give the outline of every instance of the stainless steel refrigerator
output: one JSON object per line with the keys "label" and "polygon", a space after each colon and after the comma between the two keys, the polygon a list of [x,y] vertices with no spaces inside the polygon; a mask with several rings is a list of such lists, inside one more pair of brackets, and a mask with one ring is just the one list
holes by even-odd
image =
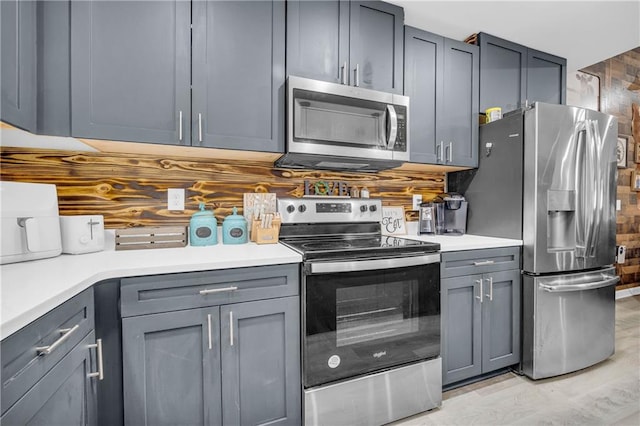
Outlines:
{"label": "stainless steel refrigerator", "polygon": [[522,339],[522,372],[533,379],[555,376],[585,368],[606,359],[614,353],[615,283],[619,280],[614,269],[616,219],[615,207],[617,119],[607,114],[576,107],[536,103],[531,109],[514,111],[500,120],[481,126],[479,166],[476,170],[449,174],[449,191],[462,192],[469,204],[467,233],[523,240]]}

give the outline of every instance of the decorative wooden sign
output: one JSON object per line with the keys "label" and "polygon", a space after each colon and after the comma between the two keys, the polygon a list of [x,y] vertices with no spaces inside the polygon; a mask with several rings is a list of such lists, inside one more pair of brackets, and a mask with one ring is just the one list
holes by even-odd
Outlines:
{"label": "decorative wooden sign", "polygon": [[344,181],[327,181],[321,180],[314,183],[308,180],[304,180],[304,195],[309,196],[348,196],[348,184]]}
{"label": "decorative wooden sign", "polygon": [[382,211],[381,232],[386,235],[402,235],[406,234],[404,208],[401,206],[393,207],[387,206],[383,206]]}

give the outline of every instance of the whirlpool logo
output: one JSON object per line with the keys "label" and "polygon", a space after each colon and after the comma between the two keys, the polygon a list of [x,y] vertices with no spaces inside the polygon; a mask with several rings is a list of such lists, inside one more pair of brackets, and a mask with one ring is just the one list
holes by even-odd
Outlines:
{"label": "whirlpool logo", "polygon": [[386,351],[381,351],[373,354],[373,357],[377,359],[378,359],[386,355],[387,354]]}

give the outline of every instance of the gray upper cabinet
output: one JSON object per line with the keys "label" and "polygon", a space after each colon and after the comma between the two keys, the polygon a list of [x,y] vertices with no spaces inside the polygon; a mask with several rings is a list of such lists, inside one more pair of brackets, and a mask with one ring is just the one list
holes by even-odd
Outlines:
{"label": "gray upper cabinet", "polygon": [[71,10],[72,116],[72,135],[76,137],[171,144],[190,144],[190,17],[191,7],[190,2],[169,1],[129,2],[89,1],[73,2]]}
{"label": "gray upper cabinet", "polygon": [[493,107],[501,107],[503,113],[519,108],[536,101],[542,101],[550,103],[565,103],[566,95],[566,59],[534,50],[518,44],[484,33],[479,33],[477,42],[480,47],[480,111]]}
{"label": "gray upper cabinet", "polygon": [[36,66],[37,62],[36,55],[36,1],[7,0],[0,2],[1,38],[1,74],[0,78],[1,92],[1,120],[32,132],[36,130],[36,107],[37,97]]}
{"label": "gray upper cabinet", "polygon": [[448,385],[486,373],[517,364],[520,360],[520,314],[521,280],[519,267],[520,259],[518,247],[443,253],[441,271],[443,279],[441,288],[443,384]]}
{"label": "gray upper cabinet", "polygon": [[528,49],[527,66],[527,98],[530,104],[537,101],[555,104],[566,104],[566,60],[562,58],[532,49]]}
{"label": "gray upper cabinet", "polygon": [[286,43],[287,65],[287,74],[336,83],[345,83],[348,73],[349,51],[349,0],[332,0],[330,1],[287,1],[287,38]]}
{"label": "gray upper cabinet", "polygon": [[403,90],[403,32],[404,10],[400,7],[379,1],[344,1],[295,1],[287,2],[287,74],[401,94]]}
{"label": "gray upper cabinet", "polygon": [[411,100],[410,135],[411,162],[473,167],[477,166],[479,76],[478,47],[470,45],[407,26],[405,32],[404,92]]}
{"label": "gray upper cabinet", "polygon": [[70,1],[18,1],[10,0],[0,2],[1,27],[1,43],[0,54],[2,58],[0,75],[2,120],[15,126],[35,133],[59,136],[70,136],[70,86],[69,39],[70,30],[69,19]]}
{"label": "gray upper cabinet", "polygon": [[192,125],[193,145],[211,147],[276,152],[284,151],[285,14],[285,4],[281,0],[255,1],[193,2],[193,41],[192,62],[193,82],[192,101],[193,109]]}

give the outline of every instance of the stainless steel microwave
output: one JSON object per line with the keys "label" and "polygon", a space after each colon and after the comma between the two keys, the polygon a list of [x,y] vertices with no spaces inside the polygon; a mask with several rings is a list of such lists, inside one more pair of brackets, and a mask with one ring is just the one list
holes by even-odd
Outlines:
{"label": "stainless steel microwave", "polygon": [[337,170],[375,171],[396,167],[409,160],[409,140],[408,135],[409,97],[350,86],[314,80],[289,75],[287,82],[287,153],[276,162],[276,166],[283,167],[311,168]]}

